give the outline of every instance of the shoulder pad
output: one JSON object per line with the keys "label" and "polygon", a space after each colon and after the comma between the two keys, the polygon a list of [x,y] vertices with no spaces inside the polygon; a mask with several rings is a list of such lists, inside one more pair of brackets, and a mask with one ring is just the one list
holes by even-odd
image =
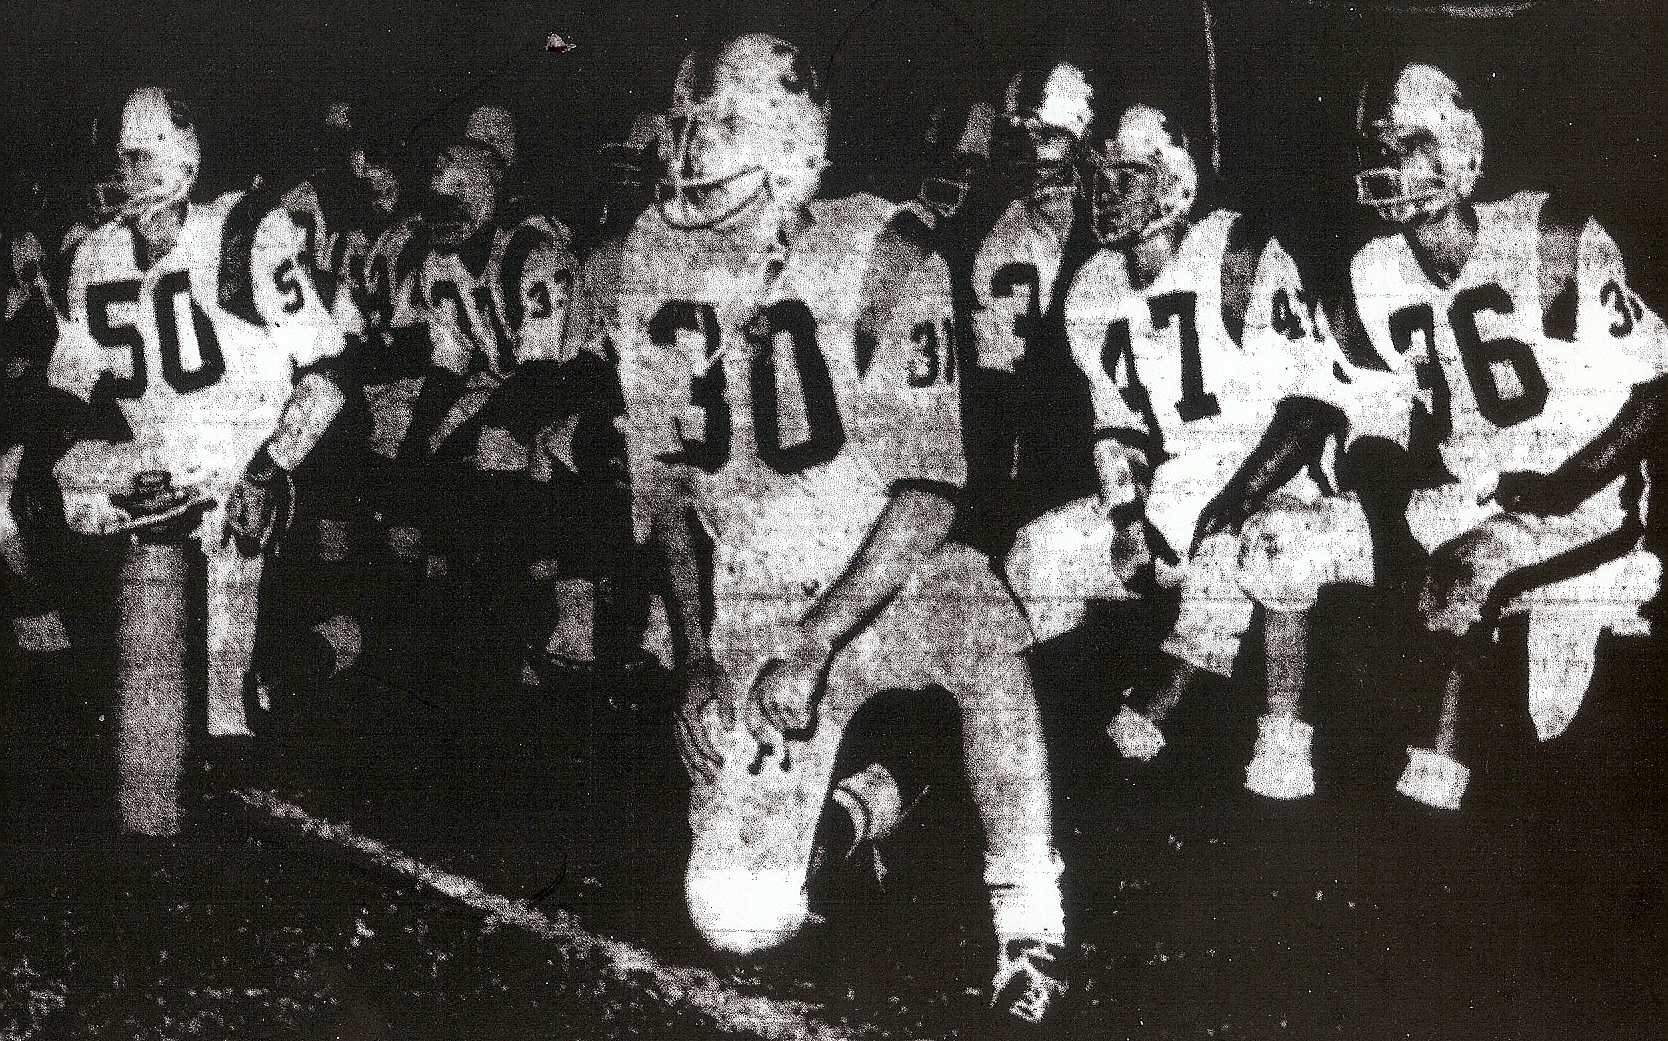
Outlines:
{"label": "shoulder pad", "polygon": [[1539,208],[1537,223],[1537,245],[1540,273],[1540,292],[1543,317],[1543,332],[1550,337],[1570,342],[1575,336],[1579,295],[1576,276],[1581,236],[1590,216],[1586,211],[1572,205],[1562,196],[1548,196]]}
{"label": "shoulder pad", "polygon": [[1227,235],[1220,268],[1220,293],[1222,320],[1225,328],[1236,345],[1240,344],[1258,265],[1269,243],[1274,238],[1273,227],[1262,218],[1241,214],[1233,216]]}
{"label": "shoulder pad", "polygon": [[228,204],[223,224],[219,268],[219,304],[221,308],[252,324],[264,324],[254,303],[252,263],[253,248],[256,231],[269,213],[281,207],[282,192],[273,187],[261,187],[245,193],[230,193],[216,201],[217,205]]}

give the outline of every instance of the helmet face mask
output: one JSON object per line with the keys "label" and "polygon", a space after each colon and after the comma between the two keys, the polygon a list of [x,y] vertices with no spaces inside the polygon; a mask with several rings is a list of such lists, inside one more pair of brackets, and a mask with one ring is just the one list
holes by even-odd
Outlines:
{"label": "helmet face mask", "polygon": [[423,216],[431,241],[440,248],[455,249],[485,228],[496,215],[501,172],[494,157],[479,147],[468,145],[457,145],[446,150],[436,161],[435,173],[423,205]]}
{"label": "helmet face mask", "polygon": [[1483,142],[1480,124],[1453,81],[1433,67],[1415,64],[1403,67],[1386,96],[1370,111],[1365,90],[1357,114],[1360,167],[1354,178],[1358,203],[1373,209],[1380,218],[1395,225],[1416,225],[1432,219],[1471,198],[1481,171]]}
{"label": "helmet face mask", "polygon": [[1063,63],[1053,66],[1039,85],[1022,72],[1010,80],[994,144],[998,164],[1021,191],[1037,199],[1074,193],[1080,185],[1079,167],[1084,137],[1093,118],[1092,106],[1093,92],[1083,72],[1073,65]]}
{"label": "helmet face mask", "polygon": [[1093,170],[1090,197],[1093,232],[1104,248],[1123,249],[1187,220],[1197,196],[1198,175],[1185,137],[1172,130],[1163,114],[1145,105],[1134,105],[1122,114],[1113,135],[1095,148],[1090,156]]}
{"label": "helmet face mask", "polygon": [[814,77],[794,47],[774,37],[755,35],[735,39],[710,60],[693,55],[682,66],[667,117],[666,166],[656,194],[661,214],[671,226],[683,228],[722,228],[768,203],[782,213],[804,206],[815,195],[826,163],[827,118]]}

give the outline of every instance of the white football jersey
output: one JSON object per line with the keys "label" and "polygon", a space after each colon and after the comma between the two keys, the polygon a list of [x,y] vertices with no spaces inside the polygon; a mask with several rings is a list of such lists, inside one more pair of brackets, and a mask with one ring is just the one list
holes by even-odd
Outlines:
{"label": "white football jersey", "polygon": [[973,288],[977,305],[971,318],[981,368],[1013,372],[1026,354],[1031,340],[1039,334],[1043,317],[1050,308],[1063,257],[1064,239],[1033,215],[1023,198],[1012,203],[984,239],[974,259]]}
{"label": "white football jersey", "polygon": [[146,267],[142,242],[126,222],[116,221],[96,229],[76,252],[68,293],[69,318],[53,354],[48,377],[53,385],[88,401],[102,384],[118,404],[135,438],[125,456],[137,469],[166,469],[177,485],[229,486],[275,427],[297,370],[341,353],[344,336],[312,284],[303,254],[304,234],[281,208],[260,212],[235,192],[208,204],[191,204],[175,247]]}
{"label": "white football jersey", "polygon": [[1145,289],[1132,286],[1123,253],[1100,250],[1079,270],[1068,292],[1065,314],[1073,358],[1089,381],[1099,435],[1112,432],[1146,446],[1155,463],[1167,458],[1200,457],[1213,460],[1213,468],[1230,476],[1261,438],[1281,398],[1304,390],[1332,398],[1328,390],[1308,387],[1313,373],[1332,374],[1330,339],[1304,290],[1295,263],[1274,238],[1255,243],[1248,290],[1231,284],[1225,292],[1245,294],[1224,306],[1224,259],[1238,215],[1218,210],[1190,227],[1168,266]]}
{"label": "white football jersey", "polygon": [[[1481,494],[1492,490],[1500,473],[1509,470],[1551,471],[1609,424],[1635,384],[1668,370],[1668,330],[1627,285],[1624,263],[1614,242],[1596,221],[1587,220],[1560,244],[1542,233],[1546,194],[1523,192],[1502,201],[1476,205],[1478,228],[1474,251],[1452,285],[1440,286],[1428,275],[1403,235],[1373,239],[1357,253],[1350,267],[1356,308],[1365,342],[1350,349],[1358,366],[1401,374],[1409,410],[1418,401],[1439,442],[1443,463],[1460,482]],[[1574,248],[1573,277],[1551,298],[1543,291],[1543,249],[1565,266]]]}
{"label": "white football jersey", "polygon": [[936,255],[878,296],[865,286],[872,249],[893,207],[871,195],[812,202],[809,222],[774,262],[708,233],[673,230],[652,210],[639,220],[625,243],[616,331],[633,472],[655,459],[689,466],[695,479],[697,508],[715,543],[715,585],[720,604],[751,596],[792,602],[814,596],[845,569],[900,481],[957,487],[965,480],[948,271]]}
{"label": "white football jersey", "polygon": [[[390,329],[426,324],[432,340],[434,365],[458,373],[485,372],[502,379],[523,362],[564,360],[564,341],[576,264],[564,241],[544,218],[533,217],[497,230],[489,238],[455,251],[424,248],[421,227],[404,226],[390,233],[391,245],[398,250],[420,249],[413,270],[404,271],[399,257],[377,274],[392,279],[396,288],[391,297]],[[380,246],[372,263],[380,263],[389,251]]]}

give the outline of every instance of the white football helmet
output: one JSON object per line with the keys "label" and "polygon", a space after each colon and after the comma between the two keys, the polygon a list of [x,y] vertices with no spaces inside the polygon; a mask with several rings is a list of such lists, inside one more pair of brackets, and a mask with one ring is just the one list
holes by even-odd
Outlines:
{"label": "white football helmet", "polygon": [[1093,119],[1093,90],[1084,72],[1074,65],[1060,62],[1041,76],[1024,70],[1014,75],[1006,89],[996,143],[999,161],[1013,175],[1019,175],[1028,191],[1070,188],[1077,186],[1077,161],[1081,155],[1081,145]]}
{"label": "white football helmet", "polygon": [[828,112],[814,71],[797,48],[774,36],[754,33],[731,41],[714,56],[695,54],[685,59],[678,75],[668,114],[667,166],[660,184],[659,207],[665,221],[676,227],[722,227],[759,202],[789,213],[813,199],[827,164]]}
{"label": "white football helmet", "polygon": [[513,167],[517,156],[517,129],[513,115],[502,107],[487,103],[474,109],[467,119],[464,131],[465,139],[483,146],[496,154],[506,168]]}
{"label": "white football helmet", "polygon": [[196,132],[188,114],[162,88],[142,87],[129,96],[122,113],[118,145],[118,166],[124,198],[119,202],[119,212],[126,217],[144,218],[187,200],[200,170],[200,151]]}
{"label": "white football helmet", "polygon": [[1482,169],[1483,137],[1480,125],[1457,85],[1446,74],[1428,65],[1410,64],[1401,69],[1386,97],[1372,98],[1364,88],[1357,113],[1362,169],[1356,174],[1357,200],[1391,223],[1406,224],[1439,214],[1474,195]]}
{"label": "white football helmet", "polygon": [[1189,218],[1198,194],[1198,171],[1185,135],[1172,128],[1162,111],[1137,103],[1122,112],[1112,136],[1097,143],[1092,150],[1093,182],[1090,195],[1094,234],[1103,246],[1116,249],[1128,247]]}

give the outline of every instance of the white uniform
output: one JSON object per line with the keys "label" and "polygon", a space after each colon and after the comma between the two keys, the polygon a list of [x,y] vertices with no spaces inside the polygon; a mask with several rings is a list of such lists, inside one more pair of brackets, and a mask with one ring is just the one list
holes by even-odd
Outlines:
{"label": "white uniform", "polygon": [[[1601,629],[1638,630],[1637,607],[1655,593],[1660,564],[1644,551],[1629,552],[1573,576],[1557,568],[1557,559],[1625,529],[1633,512],[1627,478],[1620,478],[1567,516],[1543,518],[1504,512],[1486,498],[1506,470],[1551,471],[1611,423],[1634,385],[1668,371],[1668,330],[1629,288],[1620,252],[1601,226],[1589,219],[1569,237],[1576,256],[1571,279],[1548,299],[1543,291],[1545,194],[1522,192],[1500,202],[1478,204],[1475,250],[1451,286],[1439,286],[1426,273],[1403,236],[1382,236],[1363,247],[1351,265],[1355,303],[1375,365],[1401,375],[1405,392],[1421,416],[1408,435],[1417,441],[1424,423],[1438,442],[1447,481],[1415,492],[1407,514],[1412,533],[1428,549],[1466,562],[1464,579],[1428,587],[1421,609],[1430,627],[1458,635],[1469,631],[1490,607],[1531,611],[1531,705],[1544,738],[1562,730],[1572,718],[1592,671],[1591,646]],[[1500,582],[1508,573],[1545,566],[1548,582],[1498,603]],[[1532,570],[1513,578],[1533,580]]]}
{"label": "white uniform", "polygon": [[[711,650],[733,682],[745,690],[784,633],[846,569],[897,487],[918,483],[953,494],[964,478],[948,271],[936,256],[907,276],[861,329],[871,251],[892,208],[881,200],[860,196],[811,203],[809,220],[769,275],[766,261],[707,233],[673,230],[652,210],[638,221],[625,244],[616,330],[633,474],[658,459],[689,467],[698,513],[713,541]],[[868,696],[883,689],[941,685],[960,698],[969,747],[979,748],[986,775],[1012,771],[989,808],[1001,822],[986,841],[1002,865],[1030,853],[1048,861],[1048,800],[1035,707],[1028,684],[1003,679],[1028,639],[1024,621],[983,557],[953,544],[927,560],[892,601],[835,659],[814,733],[791,739],[783,758],[750,775],[757,748],[740,728],[730,733],[722,775],[716,784],[696,783],[689,810],[694,842],[687,885],[692,916],[716,946],[749,951],[792,935],[805,917],[802,883],[844,725]]]}
{"label": "white uniform", "polygon": [[[1257,445],[1281,398],[1299,392],[1331,395],[1327,387],[1310,387],[1313,372],[1330,372],[1331,341],[1309,305],[1294,263],[1274,239],[1255,245],[1244,299],[1224,307],[1224,265],[1237,215],[1218,210],[1194,224],[1181,239],[1175,257],[1147,288],[1131,286],[1124,254],[1102,249],[1077,273],[1068,292],[1065,311],[1073,358],[1089,382],[1098,436],[1141,447],[1154,467],[1144,506],[1159,578],[1181,588],[1182,612],[1164,647],[1167,654],[1226,676],[1250,619],[1251,603],[1238,582],[1238,538],[1223,533],[1206,540],[1190,558],[1188,552],[1199,516]],[[1023,530],[1009,561],[1009,576],[1029,610],[1040,637],[1066,630],[1081,618],[1084,599],[1129,597],[1112,566],[1112,528],[1094,497],[1058,509]]]}
{"label": "white uniform", "polygon": [[[216,501],[197,532],[209,557],[210,731],[219,734],[245,730],[240,693],[254,638],[255,597],[261,564],[222,545],[223,503],[249,460],[274,431],[298,370],[341,353],[344,338],[307,276],[302,233],[281,209],[259,214],[239,205],[244,195],[235,192],[206,205],[191,204],[174,249],[147,267],[142,264],[143,245],[127,223],[113,222],[94,231],[77,251],[69,288],[69,317],[53,355],[48,376],[53,385],[88,401],[102,384],[120,407],[134,438],[128,443],[79,442],[56,467],[71,528],[94,534],[127,520],[108,495],[127,491],[139,471],[164,469],[178,487],[198,486]],[[248,242],[248,251],[225,247],[228,238]]]}
{"label": "white uniform", "polygon": [[403,224],[389,230],[371,255],[369,278],[373,296],[379,286],[388,285],[389,333],[424,326],[431,349],[426,364],[465,378],[464,388],[432,427],[412,432],[413,407],[423,379],[416,375],[370,391],[374,427],[373,449],[391,459],[413,432],[425,440],[431,453],[480,412],[490,397],[519,366],[532,362],[562,362],[569,356],[564,345],[576,265],[563,234],[544,218],[533,217],[494,231],[490,238],[456,252],[424,247],[421,225]]}

